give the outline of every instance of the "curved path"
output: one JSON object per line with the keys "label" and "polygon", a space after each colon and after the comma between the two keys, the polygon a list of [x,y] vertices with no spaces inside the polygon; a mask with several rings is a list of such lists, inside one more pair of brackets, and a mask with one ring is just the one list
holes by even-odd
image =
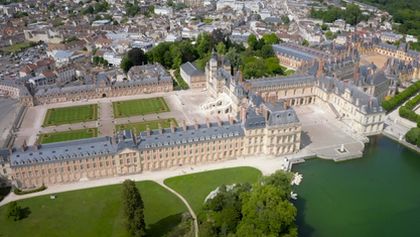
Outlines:
{"label": "curved path", "polygon": [[193,219],[194,227],[194,236],[197,237],[198,237],[198,222],[197,217],[194,211],[191,207],[186,199],[180,194],[165,184],[163,180],[158,180],[157,183],[158,183],[163,187],[175,195],[185,204]]}

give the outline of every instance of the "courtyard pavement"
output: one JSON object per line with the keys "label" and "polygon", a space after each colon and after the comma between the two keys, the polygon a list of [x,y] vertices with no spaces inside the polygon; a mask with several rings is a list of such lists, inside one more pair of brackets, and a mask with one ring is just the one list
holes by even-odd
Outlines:
{"label": "courtyard pavement", "polygon": [[[102,98],[82,101],[58,103],[54,104],[40,105],[33,107],[29,107],[21,125],[17,133],[17,137],[15,141],[15,147],[20,147],[25,140],[29,146],[35,143],[39,134],[44,133],[58,132],[97,127],[99,128],[99,136],[113,136],[115,129],[115,125],[161,119],[175,118],[180,126],[184,120],[187,124],[192,124],[196,121],[199,123],[205,123],[207,117],[211,121],[216,122],[218,118],[201,109],[201,105],[206,102],[209,97],[208,93],[200,89],[193,89],[191,90],[174,91],[170,92],[147,94],[119,97]],[[92,104],[95,103],[99,105],[98,121],[94,121],[45,127],[42,126],[47,110],[51,108],[55,108],[82,105]],[[170,108],[170,112],[127,117],[125,118],[113,118],[112,102],[136,99],[152,98],[153,97],[163,97]],[[227,115],[225,115],[220,118],[227,120]]]}

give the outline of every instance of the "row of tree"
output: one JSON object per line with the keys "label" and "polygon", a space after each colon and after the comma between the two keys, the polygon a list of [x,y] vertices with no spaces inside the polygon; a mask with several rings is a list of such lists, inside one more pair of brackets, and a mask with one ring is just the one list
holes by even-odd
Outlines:
{"label": "row of tree", "polygon": [[408,99],[417,93],[420,89],[420,81],[418,81],[412,85],[404,90],[404,91],[396,95],[390,99],[389,100],[385,100],[382,102],[382,106],[386,111],[390,111],[394,109],[400,105]]}
{"label": "row of tree", "polygon": [[311,18],[321,19],[325,22],[329,22],[329,23],[333,22],[338,19],[342,19],[346,21],[346,23],[353,25],[357,24],[361,21],[368,20],[369,16],[363,15],[362,12],[358,6],[354,4],[347,4],[345,11],[340,8],[333,6],[329,6],[328,9],[324,10],[317,10],[314,8],[311,9],[310,14]]}
{"label": "row of tree", "polygon": [[420,127],[420,115],[415,112],[414,109],[420,102],[420,94],[417,95],[417,96],[410,100],[402,106],[401,106],[399,110],[399,114],[400,116],[416,123],[417,123],[417,126]]}
{"label": "row of tree", "polygon": [[206,202],[202,212],[199,214],[200,236],[241,236],[245,237],[258,236],[286,236],[290,237],[297,236],[297,229],[295,222],[297,210],[293,204],[289,201],[291,190],[291,183],[292,174],[279,171],[274,174],[264,178],[258,182],[252,185],[248,184],[239,184],[232,187],[220,186],[217,195]]}

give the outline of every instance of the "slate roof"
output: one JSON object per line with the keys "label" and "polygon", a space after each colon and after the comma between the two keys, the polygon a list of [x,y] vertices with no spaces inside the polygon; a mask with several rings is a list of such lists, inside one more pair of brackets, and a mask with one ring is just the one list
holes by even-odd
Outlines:
{"label": "slate roof", "polygon": [[273,51],[277,54],[285,54],[295,58],[307,61],[311,61],[317,58],[317,57],[308,53],[289,47],[286,45],[273,45]]}
{"label": "slate roof", "polygon": [[84,159],[106,154],[115,154],[117,151],[117,146],[111,142],[111,137],[98,137],[96,138],[81,139],[79,140],[62,142],[39,145],[38,148],[33,147],[29,147],[25,150],[21,149],[14,151],[11,155],[11,167],[16,167],[20,166],[33,165],[39,163],[49,163],[67,160],[75,160]]}
{"label": "slate roof", "polygon": [[216,123],[211,123],[209,128],[206,124],[199,124],[197,129],[193,126],[187,126],[186,131],[182,128],[176,128],[174,132],[171,131],[171,129],[162,129],[162,132],[155,130],[151,131],[149,136],[146,131],[141,133],[138,139],[139,144],[138,145],[138,149],[145,149],[159,147],[179,146],[185,144],[189,144],[211,140],[215,140],[222,139],[229,137],[240,137],[244,136],[244,130],[241,124],[237,123],[231,124],[227,122],[222,122],[221,127]]}
{"label": "slate roof", "polygon": [[315,77],[310,75],[291,75],[293,76],[283,77],[270,77],[257,79],[253,80],[249,80],[247,81],[251,86],[252,88],[256,88],[271,87],[271,86],[275,87],[282,86],[286,85],[297,86],[300,84],[314,84],[315,82]]}
{"label": "slate roof", "polygon": [[181,68],[187,75],[192,76],[197,76],[204,75],[204,73],[196,68],[192,63],[188,62],[187,62],[183,64],[182,63]]}

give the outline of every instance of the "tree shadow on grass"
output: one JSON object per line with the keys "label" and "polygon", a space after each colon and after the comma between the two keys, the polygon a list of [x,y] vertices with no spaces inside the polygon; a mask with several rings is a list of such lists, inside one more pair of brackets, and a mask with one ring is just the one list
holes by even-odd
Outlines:
{"label": "tree shadow on grass", "polygon": [[314,230],[314,228],[312,226],[305,222],[305,219],[306,201],[304,198],[300,197],[299,196],[297,200],[293,200],[292,202],[296,207],[298,211],[297,214],[296,221],[298,228],[298,236],[301,237],[308,237],[313,236]]}
{"label": "tree shadow on grass", "polygon": [[168,233],[182,221],[182,213],[177,213],[179,214],[172,215],[162,219],[155,223],[149,226],[146,230],[146,236],[151,237],[156,237],[163,236]]}
{"label": "tree shadow on grass", "polygon": [[25,207],[21,209],[21,218],[20,218],[21,220],[26,218],[29,217],[30,213],[31,215],[31,211],[29,207]]}

